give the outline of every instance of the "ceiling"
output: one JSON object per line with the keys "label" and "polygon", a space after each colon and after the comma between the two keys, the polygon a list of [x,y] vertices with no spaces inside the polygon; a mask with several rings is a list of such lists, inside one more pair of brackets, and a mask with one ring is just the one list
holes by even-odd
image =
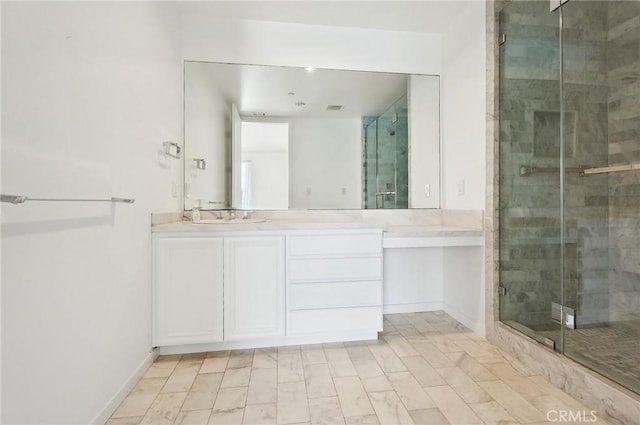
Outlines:
{"label": "ceiling", "polygon": [[440,33],[446,32],[451,22],[469,2],[481,0],[371,1],[312,1],[308,0],[286,1],[247,1],[238,0],[232,1],[188,2],[181,3],[181,8],[187,13],[214,13],[218,17],[302,24],[361,28],[398,31]]}
{"label": "ceiling", "polygon": [[[242,117],[304,117],[327,118],[349,118],[380,115],[407,92],[408,75],[402,74],[318,69],[310,72],[302,68],[246,65],[194,62],[187,62],[185,70],[185,79],[194,73],[207,76],[220,91],[228,103],[235,103]],[[340,110],[326,110],[329,105],[343,106]]]}

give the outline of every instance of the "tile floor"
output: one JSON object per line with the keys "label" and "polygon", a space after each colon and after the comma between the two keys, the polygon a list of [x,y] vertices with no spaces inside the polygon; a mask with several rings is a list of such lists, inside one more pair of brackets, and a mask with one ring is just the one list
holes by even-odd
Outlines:
{"label": "tile floor", "polygon": [[[214,424],[446,424],[460,425],[483,424],[534,424],[556,422],[561,411],[587,415],[584,423],[592,423],[591,410],[529,370],[516,360],[470,331],[443,312],[385,315],[384,331],[378,341],[339,343],[205,353],[159,357],[109,420],[106,425],[171,424],[193,425]],[[602,419],[595,423],[606,424]]]}

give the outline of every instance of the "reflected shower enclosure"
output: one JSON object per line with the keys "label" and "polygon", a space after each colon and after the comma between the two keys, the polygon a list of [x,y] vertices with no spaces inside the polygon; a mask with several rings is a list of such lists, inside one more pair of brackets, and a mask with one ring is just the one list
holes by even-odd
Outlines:
{"label": "reflected shower enclosure", "polygon": [[407,96],[405,95],[388,108],[384,113],[377,117],[363,117],[363,209],[381,209],[408,208],[409,187],[408,178],[408,119]]}

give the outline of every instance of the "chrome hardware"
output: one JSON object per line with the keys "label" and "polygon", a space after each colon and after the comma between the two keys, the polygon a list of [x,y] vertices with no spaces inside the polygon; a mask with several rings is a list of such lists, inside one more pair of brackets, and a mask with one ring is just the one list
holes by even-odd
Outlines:
{"label": "chrome hardware", "polygon": [[2,194],[0,197],[0,202],[12,203],[13,204],[20,204],[24,203],[28,201],[47,202],[101,202],[124,203],[134,203],[136,199],[126,198],[114,197],[106,199],[93,199],[59,198],[33,198],[25,196],[19,195],[8,195]]}
{"label": "chrome hardware", "polygon": [[163,142],[164,154],[171,157],[176,159],[180,159],[181,155],[181,148],[178,143],[174,142],[166,141],[167,142]]}

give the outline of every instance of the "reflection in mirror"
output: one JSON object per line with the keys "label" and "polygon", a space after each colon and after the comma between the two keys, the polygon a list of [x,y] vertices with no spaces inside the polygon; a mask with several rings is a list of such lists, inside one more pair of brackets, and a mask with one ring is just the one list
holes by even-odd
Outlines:
{"label": "reflection in mirror", "polygon": [[296,208],[311,209],[439,208],[439,77],[435,76],[328,70],[212,63],[185,62],[185,210],[199,204],[204,209],[232,208],[251,210]]}

